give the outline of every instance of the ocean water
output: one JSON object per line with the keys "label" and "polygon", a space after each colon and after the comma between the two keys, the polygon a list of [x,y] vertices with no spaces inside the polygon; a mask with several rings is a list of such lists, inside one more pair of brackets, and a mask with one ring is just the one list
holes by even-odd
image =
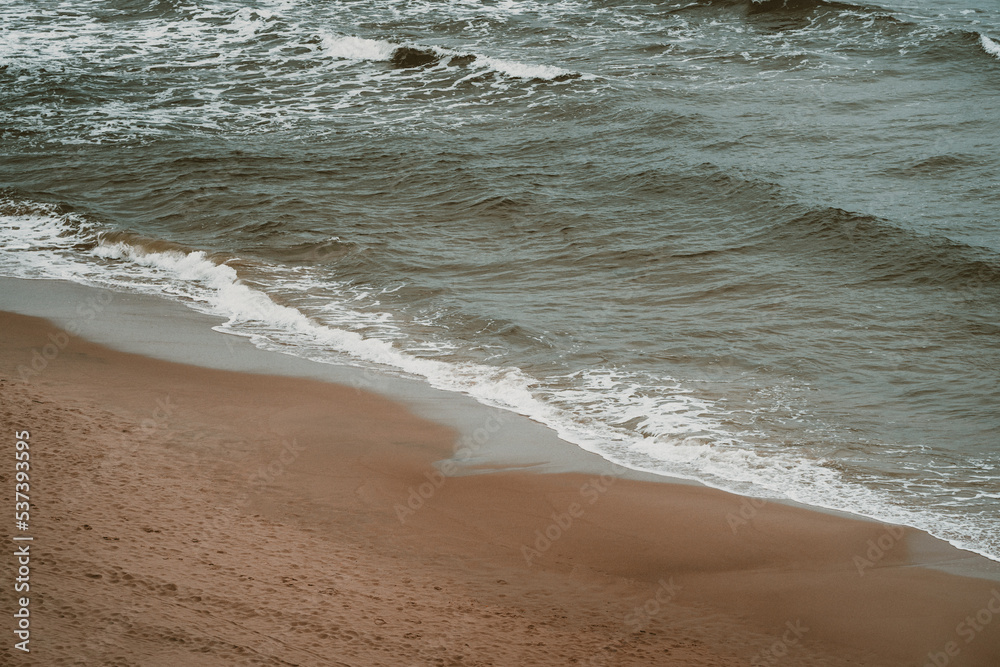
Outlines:
{"label": "ocean water", "polygon": [[0,8],[0,275],[52,278],[155,294],[228,318],[221,330],[289,354],[409,375],[547,423],[572,442],[628,466],[694,479],[735,492],[790,499],[919,527],[962,547],[1000,561],[1000,9],[994,0],[878,0],[878,4],[813,0],[499,1],[6,0]]}

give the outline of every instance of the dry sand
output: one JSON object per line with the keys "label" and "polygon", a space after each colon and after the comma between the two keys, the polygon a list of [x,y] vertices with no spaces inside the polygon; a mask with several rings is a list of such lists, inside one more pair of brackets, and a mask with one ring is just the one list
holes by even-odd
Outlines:
{"label": "dry sand", "polygon": [[[15,665],[776,665],[1000,665],[1000,612],[981,623],[1000,584],[912,566],[913,531],[746,499],[705,488],[624,479],[609,467],[607,475],[500,472],[444,478],[433,463],[456,455],[456,433],[413,416],[405,407],[373,394],[315,381],[215,371],[124,354],[74,338],[25,383],[18,373],[58,330],[45,320],[0,313],[0,424],[4,501],[13,509],[14,431],[31,433],[31,653],[16,651],[14,633],[5,634],[0,663]],[[3,557],[3,613],[14,613],[14,557]]]}

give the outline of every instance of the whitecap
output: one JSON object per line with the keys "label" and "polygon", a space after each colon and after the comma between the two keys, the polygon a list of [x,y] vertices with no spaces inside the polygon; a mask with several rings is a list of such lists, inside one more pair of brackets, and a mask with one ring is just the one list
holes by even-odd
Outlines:
{"label": "whitecap", "polygon": [[322,49],[333,58],[353,60],[388,61],[400,45],[386,41],[369,39],[351,36],[339,35],[327,35],[322,38]]}
{"label": "whitecap", "polygon": [[1000,59],[1000,43],[991,39],[985,35],[980,34],[980,42],[984,50],[989,54]]}

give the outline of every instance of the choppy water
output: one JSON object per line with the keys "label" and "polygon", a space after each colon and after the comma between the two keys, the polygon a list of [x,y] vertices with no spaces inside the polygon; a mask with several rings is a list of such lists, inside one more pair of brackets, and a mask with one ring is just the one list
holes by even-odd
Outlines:
{"label": "choppy water", "polygon": [[882,0],[878,6],[816,0],[407,2],[6,0],[0,17],[0,274],[52,277],[163,295],[230,318],[224,329],[287,353],[411,374],[547,422],[572,442],[634,467],[694,478],[730,490],[785,497],[916,526],[1000,560],[1000,8],[991,0]]}

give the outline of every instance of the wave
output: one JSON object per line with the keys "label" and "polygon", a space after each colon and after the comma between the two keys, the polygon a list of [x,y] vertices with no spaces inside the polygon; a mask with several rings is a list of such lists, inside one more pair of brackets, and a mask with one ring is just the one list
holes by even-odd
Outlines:
{"label": "wave", "polygon": [[779,241],[796,252],[827,258],[832,254],[852,263],[865,263],[866,280],[932,285],[965,291],[986,288],[1000,288],[1000,258],[990,250],[969,245],[941,236],[920,234],[897,226],[881,218],[831,207],[806,211],[761,233],[758,243],[769,245]]}
{"label": "wave", "polygon": [[930,26],[915,30],[911,30],[900,38],[901,53],[909,59],[926,62],[930,66],[941,69],[952,69],[957,72],[965,71],[969,64],[974,63],[982,64],[989,55],[1000,59],[1000,44],[981,33],[963,28],[946,28],[938,26]]}
{"label": "wave", "polygon": [[978,34],[980,43],[984,51],[993,57],[1000,58],[1000,43],[983,34]]}
{"label": "wave", "polygon": [[[735,170],[724,170],[710,163],[703,163],[689,170],[646,169],[619,177],[614,183],[615,189],[631,198],[668,197],[672,200],[689,203],[705,214],[721,209],[725,218],[737,214],[749,227],[733,227],[724,232],[716,230],[710,247],[687,250],[702,257],[707,250],[728,253],[770,247],[777,243],[797,254],[814,257],[823,264],[847,262],[869,280],[932,285],[958,290],[1000,288],[1000,256],[993,250],[964,243],[939,235],[923,234],[903,228],[886,219],[833,207],[810,207],[791,197],[773,182]],[[941,173],[969,166],[971,157],[959,155],[941,155],[924,159],[908,167],[885,170],[885,175],[905,177],[940,177]],[[599,252],[593,256],[600,261],[630,262],[646,260],[643,249],[620,254]],[[589,261],[588,255],[575,261]]]}
{"label": "wave", "polygon": [[97,14],[98,20],[106,22],[123,21],[132,22],[139,20],[185,17],[189,16],[196,8],[184,0],[114,0],[101,9]]}
{"label": "wave", "polygon": [[871,9],[867,7],[829,0],[748,0],[748,10],[750,14],[785,12],[801,12],[822,9],[853,10]]}
{"label": "wave", "polygon": [[966,168],[977,165],[977,159],[973,156],[947,154],[949,155],[936,155],[930,156],[906,167],[894,167],[886,169],[882,172],[887,175],[901,177],[912,177],[929,176],[936,177],[945,172]]}
{"label": "wave", "polygon": [[470,53],[465,53],[439,47],[424,47],[343,35],[328,35],[321,38],[322,47],[325,53],[334,58],[349,60],[363,60],[390,63],[394,68],[405,69],[422,68],[443,65],[450,68],[468,68],[476,70],[489,70],[508,77],[519,79],[562,81],[583,77],[583,73],[575,72],[551,65],[531,64]]}
{"label": "wave", "polygon": [[870,5],[860,5],[830,0],[697,0],[674,9],[670,13],[679,12],[701,7],[715,7],[719,6],[739,8],[743,9],[749,14],[780,13],[798,13],[820,9],[829,9],[853,11],[886,11]]}
{"label": "wave", "polygon": [[379,40],[375,40],[351,36],[335,35],[337,36],[324,36],[321,42],[323,50],[330,56],[334,58],[355,60],[389,61],[394,53],[402,47],[397,44]]}
{"label": "wave", "polygon": [[[295,135],[330,132],[330,126],[359,121],[371,128],[390,126],[450,127],[468,121],[466,108],[529,95],[544,99],[545,85],[595,77],[547,62],[555,50],[484,47],[480,34],[457,33],[449,37],[448,48],[379,35],[343,34],[327,14],[334,10],[316,8],[244,7],[215,3],[129,1],[66,13],[56,25],[38,24],[32,4],[26,0],[14,0],[9,12],[10,30],[0,30],[0,81],[9,101],[0,112],[0,137],[26,144],[146,143],[173,136],[255,135],[264,132],[285,132]],[[413,88],[414,78],[425,88],[418,93]],[[379,99],[378,114],[367,103]]]}
{"label": "wave", "polygon": [[817,19],[821,17],[834,18],[839,23],[842,18],[850,22],[861,21],[861,31],[867,33],[869,29],[868,21],[874,20],[881,24],[889,24],[895,28],[905,24],[881,8],[865,5],[858,5],[830,0],[749,0],[745,8],[747,20],[751,21],[764,30],[776,32],[803,30],[817,27]]}
{"label": "wave", "polygon": [[[889,10],[871,4],[856,4],[831,0],[702,0],[668,10],[669,14],[694,14],[711,26],[717,25],[721,13],[727,14],[723,20],[743,20],[765,35],[779,33],[802,31],[801,36],[807,39],[812,37],[831,42],[830,47],[840,49],[846,45],[865,48],[882,46],[881,37],[886,34],[895,34],[903,30],[919,27],[904,17],[895,15]],[[797,39],[796,44],[803,44]]]}
{"label": "wave", "polygon": [[44,203],[23,199],[11,190],[2,190],[0,194],[0,219],[3,223],[1,247],[7,255],[18,252],[37,252],[68,249],[85,250],[96,245],[96,233],[99,223],[79,213],[65,203]]}
{"label": "wave", "polygon": [[[763,250],[778,245],[797,255],[813,257],[823,265],[849,265],[854,274],[868,280],[937,286],[962,291],[1000,288],[1000,257],[994,249],[971,245],[943,236],[912,231],[883,218],[834,207],[812,207],[789,195],[776,183],[736,169],[722,169],[708,162],[680,172],[668,169],[647,169],[620,176],[614,182],[614,190],[631,199],[668,198],[683,209],[689,205],[706,217],[720,211],[722,220],[737,215],[746,225],[713,229],[708,247],[700,247],[695,241],[699,233],[695,227],[689,231],[689,248],[674,257]],[[883,171],[886,176],[937,178],[948,171],[966,168],[973,160],[968,155],[931,156],[905,168],[894,168]],[[580,257],[574,256],[573,261],[602,265],[608,262],[625,264],[649,260],[647,249],[622,251],[601,251]]]}
{"label": "wave", "polygon": [[157,238],[153,238],[126,231],[99,231],[88,249],[93,250],[97,256],[103,256],[101,248],[119,245],[136,248],[140,252],[148,254],[155,253],[163,253],[190,254],[196,251],[192,248],[176,243]]}
{"label": "wave", "polygon": [[357,249],[357,244],[344,241],[335,236],[318,242],[297,244],[285,247],[269,248],[268,254],[283,262],[293,264],[297,263],[320,264],[335,263]]}

